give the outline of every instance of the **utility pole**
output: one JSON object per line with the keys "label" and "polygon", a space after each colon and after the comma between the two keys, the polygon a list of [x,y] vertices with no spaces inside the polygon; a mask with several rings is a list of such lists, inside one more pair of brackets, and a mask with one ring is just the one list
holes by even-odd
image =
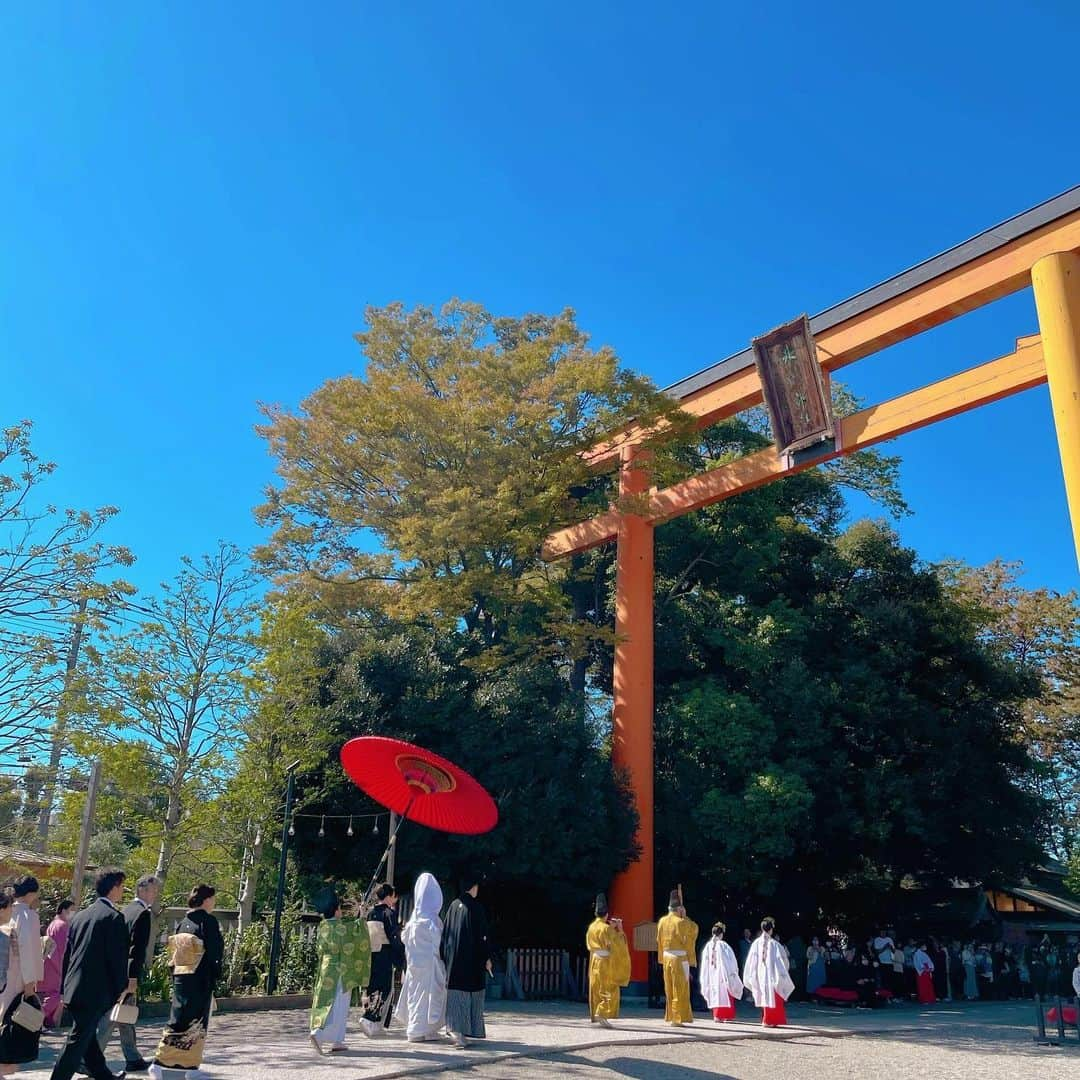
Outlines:
{"label": "utility pole", "polygon": [[292,809],[295,792],[295,770],[300,763],[299,758],[286,768],[288,778],[276,897],[270,947],[267,981],[267,996],[276,992],[278,969],[281,947],[281,921],[284,897],[290,827],[292,823]]}
{"label": "utility pole", "polygon": [[37,830],[41,852],[46,852],[51,823],[51,816],[55,799],[59,770],[65,747],[66,717],[69,696],[76,672],[86,621],[88,598],[84,593],[78,600],[76,613],[72,625],[72,631],[66,658],[64,680],[52,735],[50,757],[41,798]]}
{"label": "utility pole", "polygon": [[90,841],[93,829],[95,810],[101,775],[101,764],[99,760],[95,760],[92,767],[83,814],[78,852],[76,859],[71,892],[71,899],[77,906],[81,903]]}

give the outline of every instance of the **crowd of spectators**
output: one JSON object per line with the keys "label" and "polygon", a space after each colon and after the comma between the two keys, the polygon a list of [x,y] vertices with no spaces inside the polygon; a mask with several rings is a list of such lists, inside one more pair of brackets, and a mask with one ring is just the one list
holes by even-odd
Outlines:
{"label": "crowd of spectators", "polygon": [[[854,991],[861,1006],[878,1007],[889,1001],[997,1001],[1076,996],[1075,972],[1080,969],[1078,936],[1055,942],[1046,935],[1036,944],[1016,946],[1005,943],[933,936],[901,937],[890,927],[883,927],[861,942],[837,930],[810,939],[809,944],[797,936],[786,942],[798,997],[829,996],[829,990],[839,990],[847,997]],[[933,998],[927,993],[932,984]],[[918,977],[924,973],[923,986]]]}

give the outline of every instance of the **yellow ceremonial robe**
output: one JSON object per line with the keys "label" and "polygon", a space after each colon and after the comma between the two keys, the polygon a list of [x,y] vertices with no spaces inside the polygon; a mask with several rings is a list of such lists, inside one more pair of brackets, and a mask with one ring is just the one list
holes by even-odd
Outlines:
{"label": "yellow ceremonial robe", "polygon": [[696,964],[696,944],[699,927],[691,919],[670,912],[660,919],[657,928],[658,955],[663,968],[666,1006],[665,1011],[665,1020],[670,1023],[690,1023],[693,1019],[690,997],[690,986],[688,974],[689,964]]}
{"label": "yellow ceremonial robe", "polygon": [[618,1016],[620,1005],[620,985],[625,985],[629,975],[628,968],[628,947],[623,932],[614,928],[605,919],[597,918],[589,925],[586,936],[586,947],[590,954],[589,979],[589,996],[590,1018],[601,1017],[612,1020]]}

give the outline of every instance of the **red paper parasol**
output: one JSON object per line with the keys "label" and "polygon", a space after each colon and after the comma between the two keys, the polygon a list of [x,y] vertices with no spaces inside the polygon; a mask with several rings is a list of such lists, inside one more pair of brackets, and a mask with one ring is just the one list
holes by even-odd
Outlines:
{"label": "red paper parasol", "polygon": [[440,831],[474,835],[489,832],[498,822],[498,812],[495,802],[484,788],[466,772],[447,760],[425,749],[399,740],[376,736],[353,738],[342,747],[340,758],[346,773],[364,792],[380,804],[412,821]]}

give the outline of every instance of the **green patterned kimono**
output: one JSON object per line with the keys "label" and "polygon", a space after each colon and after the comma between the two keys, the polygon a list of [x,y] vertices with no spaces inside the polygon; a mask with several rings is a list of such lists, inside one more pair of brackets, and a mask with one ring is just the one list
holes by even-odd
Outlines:
{"label": "green patterned kimono", "polygon": [[339,982],[343,990],[351,992],[368,984],[371,966],[371,947],[366,921],[354,919],[328,918],[319,925],[316,944],[318,956],[318,966],[314,988],[311,1015],[311,1030],[321,1029],[325,1023],[336,996]]}

